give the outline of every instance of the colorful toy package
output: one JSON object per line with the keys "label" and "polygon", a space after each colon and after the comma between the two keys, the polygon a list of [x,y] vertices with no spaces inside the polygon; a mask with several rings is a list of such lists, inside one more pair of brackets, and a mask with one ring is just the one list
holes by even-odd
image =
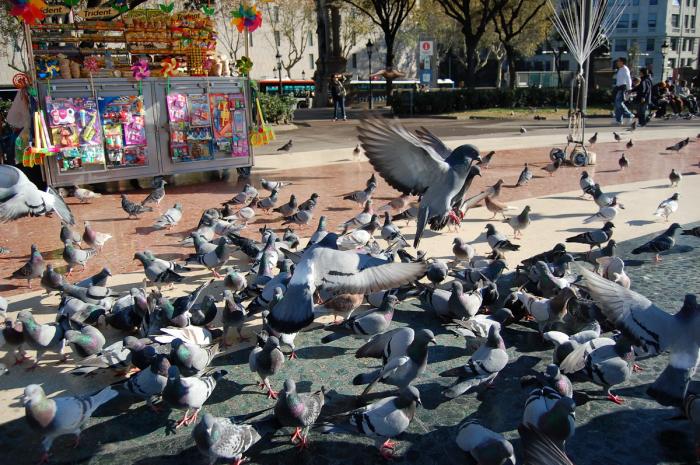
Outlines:
{"label": "colorful toy package", "polygon": [[109,96],[99,98],[99,110],[102,121],[106,148],[109,167],[143,166],[147,164],[147,144],[143,98],[139,96]]}
{"label": "colorful toy package", "polygon": [[230,108],[233,114],[232,131],[232,143],[231,154],[235,157],[246,157],[249,155],[248,136],[248,129],[246,123],[246,116],[245,99],[243,94],[230,94],[229,96]]}

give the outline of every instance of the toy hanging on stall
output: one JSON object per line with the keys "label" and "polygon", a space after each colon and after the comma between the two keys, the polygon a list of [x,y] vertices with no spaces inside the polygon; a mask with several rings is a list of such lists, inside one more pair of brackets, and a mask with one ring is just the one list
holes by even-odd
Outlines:
{"label": "toy hanging on stall", "polygon": [[10,15],[23,19],[21,20],[30,25],[34,24],[44,19],[45,15],[43,11],[48,5],[42,0],[10,0],[9,2],[11,6],[10,11]]}
{"label": "toy hanging on stall", "polygon": [[132,75],[135,80],[139,83],[139,96],[143,95],[142,81],[150,76],[149,62],[146,58],[141,58],[135,63],[131,67]]}
{"label": "toy hanging on stall", "polygon": [[169,57],[171,58],[166,58],[161,61],[161,72],[162,76],[166,77],[166,95],[170,93],[170,78],[176,75],[179,64],[175,58]]}
{"label": "toy hanging on stall", "polygon": [[241,2],[237,10],[233,10],[232,15],[232,23],[237,29],[240,34],[244,31],[253,32],[262,25],[262,14],[255,5],[249,4],[246,2]]}
{"label": "toy hanging on stall", "polygon": [[98,59],[94,56],[89,56],[85,58],[83,64],[83,68],[88,72],[92,94],[95,98],[95,91],[93,79],[93,73],[97,73],[99,71],[100,67]]}

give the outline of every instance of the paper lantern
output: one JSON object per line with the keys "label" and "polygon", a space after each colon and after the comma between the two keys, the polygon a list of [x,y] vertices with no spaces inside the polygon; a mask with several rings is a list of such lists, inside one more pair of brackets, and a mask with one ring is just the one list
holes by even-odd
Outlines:
{"label": "paper lantern", "polygon": [[162,69],[162,75],[165,77],[171,77],[177,75],[178,61],[174,58],[167,58],[162,60],[160,64]]}
{"label": "paper lantern", "polygon": [[150,76],[150,70],[148,64],[148,60],[144,58],[140,58],[138,62],[133,64],[131,67],[132,74],[134,79],[138,81],[142,81]]}
{"label": "paper lantern", "polygon": [[10,0],[10,14],[20,18],[26,23],[31,25],[44,19],[45,17],[43,11],[48,5],[42,0]]}
{"label": "paper lantern", "polygon": [[262,14],[255,5],[250,5],[244,2],[241,2],[238,9],[232,11],[232,23],[237,29],[239,33],[245,31],[252,32],[262,25]]}

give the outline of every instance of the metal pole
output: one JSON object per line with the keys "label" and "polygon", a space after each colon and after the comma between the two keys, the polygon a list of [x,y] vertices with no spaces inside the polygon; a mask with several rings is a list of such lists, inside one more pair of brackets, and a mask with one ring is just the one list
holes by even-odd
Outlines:
{"label": "metal pole", "polygon": [[282,86],[282,69],[281,65],[278,65],[278,70],[279,88],[279,94],[280,96],[283,95]]}
{"label": "metal pole", "polygon": [[[581,101],[581,110],[584,116],[584,118],[587,111],[587,103],[588,89],[589,79],[590,65],[592,58],[593,51],[591,51],[591,56],[589,56],[585,63],[584,68],[584,75],[583,73],[584,85],[582,90]],[[586,10],[585,17],[585,29],[583,30],[588,30],[589,24],[591,20],[592,10],[592,0],[586,0],[585,6]],[[593,33],[595,34],[595,30]]]}
{"label": "metal pole", "polygon": [[372,55],[371,49],[368,49],[368,55],[369,73],[368,77],[369,89],[369,109],[373,109],[373,93],[371,77],[372,73],[371,61]]}

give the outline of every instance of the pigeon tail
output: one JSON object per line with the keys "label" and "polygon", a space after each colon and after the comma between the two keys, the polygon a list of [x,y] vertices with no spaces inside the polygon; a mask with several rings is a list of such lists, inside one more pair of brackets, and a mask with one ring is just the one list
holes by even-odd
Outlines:
{"label": "pigeon tail", "polygon": [[413,247],[417,249],[420,243],[421,238],[426,225],[428,222],[430,211],[428,207],[421,207],[419,209],[417,223],[417,227],[413,245]]}
{"label": "pigeon tail", "polygon": [[687,392],[692,370],[687,368],[677,368],[670,363],[659,376],[655,382],[647,389],[647,393],[660,404],[666,406],[674,406],[681,407],[685,396]]}
{"label": "pigeon tail", "polygon": [[353,385],[363,385],[371,383],[375,381],[379,377],[381,373],[381,369],[379,369],[366,373],[362,373],[353,378]]}
{"label": "pigeon tail", "polygon": [[329,334],[325,336],[321,339],[321,343],[326,344],[335,341],[349,335],[341,332],[335,332]]}
{"label": "pigeon tail", "polygon": [[90,396],[89,401],[90,403],[91,413],[93,412],[102,405],[106,403],[112,399],[118,396],[119,392],[108,386],[94,395]]}

